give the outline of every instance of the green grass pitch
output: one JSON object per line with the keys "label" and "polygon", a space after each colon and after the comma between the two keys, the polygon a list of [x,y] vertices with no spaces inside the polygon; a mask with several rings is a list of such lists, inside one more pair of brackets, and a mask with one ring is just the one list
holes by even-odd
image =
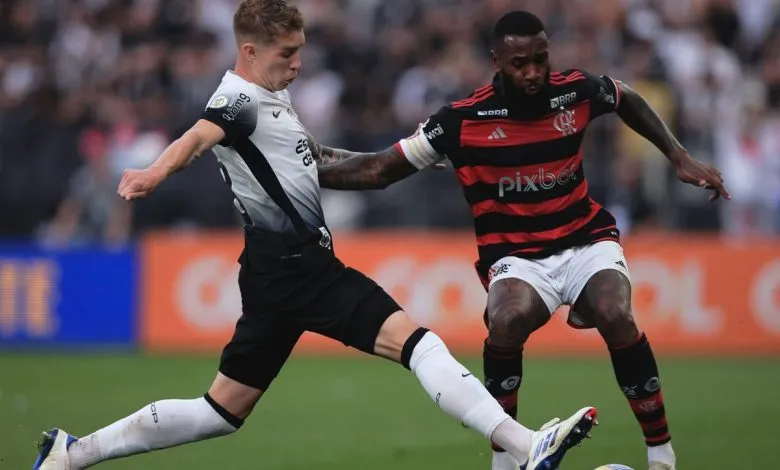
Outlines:
{"label": "green grass pitch", "polygon": [[[489,469],[490,454],[487,442],[438,410],[410,374],[401,367],[375,358],[315,358],[294,356],[241,431],[228,437],[103,464],[105,470],[162,469],[365,470]],[[82,436],[158,399],[200,396],[212,379],[217,362],[216,357],[182,357],[123,354],[0,354],[0,470],[30,469],[40,431],[55,425]],[[661,358],[660,363],[667,409],[681,470],[703,470],[745,468],[777,468],[780,455],[780,360],[689,360]],[[572,450],[562,465],[562,470],[591,470],[603,463],[621,463],[646,470],[644,447],[640,431],[615,383],[608,358],[558,359],[527,357],[521,392],[520,420],[535,428],[554,415],[567,415],[585,404],[599,407],[601,424],[583,446]],[[478,374],[482,368],[478,358],[459,358]]]}

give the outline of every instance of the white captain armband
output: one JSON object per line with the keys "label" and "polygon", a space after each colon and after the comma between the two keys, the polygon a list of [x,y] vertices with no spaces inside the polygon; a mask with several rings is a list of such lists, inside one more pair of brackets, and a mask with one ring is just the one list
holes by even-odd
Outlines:
{"label": "white captain armband", "polygon": [[401,140],[395,145],[412,165],[419,170],[421,170],[431,165],[442,161],[446,158],[436,151],[429,141],[425,133],[423,124],[413,136]]}

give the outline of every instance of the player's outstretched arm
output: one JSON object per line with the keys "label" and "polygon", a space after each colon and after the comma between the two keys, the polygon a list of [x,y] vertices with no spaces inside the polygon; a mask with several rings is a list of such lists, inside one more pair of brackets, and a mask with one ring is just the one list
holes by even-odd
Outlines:
{"label": "player's outstretched arm", "polygon": [[617,112],[619,116],[629,127],[655,145],[670,161],[676,168],[678,177],[681,181],[713,191],[710,200],[714,200],[721,196],[730,200],[730,196],[724,187],[724,183],[721,173],[713,167],[693,158],[676,138],[661,118],[642,96],[623,82],[617,81],[621,97]]}
{"label": "player's outstretched arm", "polygon": [[419,171],[395,146],[380,152],[372,153],[358,153],[321,146],[317,146],[314,153],[319,155],[318,166],[319,183],[322,188],[349,190],[382,189]]}
{"label": "player's outstretched arm", "polygon": [[170,175],[186,167],[196,158],[220,142],[225,138],[225,133],[222,128],[211,122],[201,119],[179,138],[170,144],[153,164],[147,168],[142,170],[129,169],[124,172],[118,188],[118,193],[123,199],[130,200],[148,196],[156,187]]}
{"label": "player's outstretched arm", "polygon": [[331,148],[317,143],[311,134],[308,134],[308,144],[313,154],[313,158],[317,161],[318,165],[327,165],[339,162],[355,156],[364,155],[364,153],[347,151],[347,150]]}

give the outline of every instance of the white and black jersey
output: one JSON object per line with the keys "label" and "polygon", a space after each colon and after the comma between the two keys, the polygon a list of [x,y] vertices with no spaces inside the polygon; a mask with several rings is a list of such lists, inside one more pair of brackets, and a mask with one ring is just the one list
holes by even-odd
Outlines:
{"label": "white and black jersey", "polygon": [[303,229],[296,226],[296,217],[290,217],[290,207],[281,207],[291,203],[308,231],[317,232],[325,225],[321,204],[316,162],[309,147],[309,135],[294,112],[288,91],[270,92],[228,71],[209,101],[202,118],[220,126],[226,134],[225,139],[212,149],[219,161],[223,177],[230,187],[235,197],[235,203],[248,225],[285,234],[301,233]]}
{"label": "white and black jersey", "polygon": [[304,331],[314,332],[370,354],[374,353],[376,338],[389,317],[402,308],[373,281],[357,270],[347,267],[337,258],[323,218],[317,167],[307,133],[292,108],[288,92],[269,92],[228,72],[207,106],[203,118],[220,126],[227,136],[214,149],[224,175],[234,194],[236,203],[246,222],[244,248],[239,258],[238,282],[242,313],[230,342],[223,349],[218,369],[222,374],[250,387],[266,390],[282,368]]}

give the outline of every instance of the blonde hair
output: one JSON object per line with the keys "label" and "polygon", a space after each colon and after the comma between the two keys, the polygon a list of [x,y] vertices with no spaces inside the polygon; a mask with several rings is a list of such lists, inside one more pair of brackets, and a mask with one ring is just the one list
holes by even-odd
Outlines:
{"label": "blonde hair", "polygon": [[233,20],[234,33],[238,42],[252,40],[269,44],[274,42],[279,35],[286,33],[303,29],[303,17],[297,7],[284,0],[243,0],[238,7]]}

